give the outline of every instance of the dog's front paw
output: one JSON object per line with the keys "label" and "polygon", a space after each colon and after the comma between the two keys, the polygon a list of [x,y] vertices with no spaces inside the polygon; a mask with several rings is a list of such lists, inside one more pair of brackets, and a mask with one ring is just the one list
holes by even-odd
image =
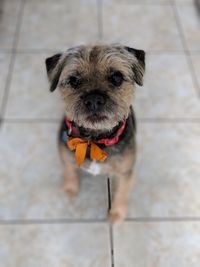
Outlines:
{"label": "dog's front paw", "polygon": [[69,181],[65,182],[64,189],[66,193],[69,198],[73,198],[78,194],[79,188],[79,184],[75,181],[71,180],[73,181]]}
{"label": "dog's front paw", "polygon": [[111,208],[110,212],[109,210],[108,218],[109,222],[113,224],[115,223],[119,223],[123,222],[124,218],[125,220],[126,212],[126,208],[124,207],[114,207],[116,208]]}

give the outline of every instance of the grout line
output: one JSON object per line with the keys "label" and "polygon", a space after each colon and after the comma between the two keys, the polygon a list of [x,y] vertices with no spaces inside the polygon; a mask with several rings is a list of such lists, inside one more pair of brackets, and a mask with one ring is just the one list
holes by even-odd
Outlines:
{"label": "grout line", "polygon": [[12,48],[0,48],[0,53],[3,54],[12,54],[13,52],[12,53]]}
{"label": "grout line", "polygon": [[132,217],[134,218],[126,218],[125,221],[128,222],[140,222],[138,223],[143,222],[200,222],[200,217],[134,217],[136,218]]}
{"label": "grout line", "polygon": [[195,4],[194,1],[195,0],[191,1],[189,1],[185,0],[187,1],[181,0],[183,1],[174,1],[177,6],[193,6]]}
{"label": "grout line", "polygon": [[14,119],[10,118],[2,118],[1,120],[5,123],[17,123],[21,124],[26,123],[24,124],[29,123],[60,123],[62,119],[62,117],[59,119],[55,119],[45,118],[41,119],[37,118],[31,119],[33,118],[28,119],[30,118],[25,119],[27,118],[21,118],[17,119],[13,118]]}
{"label": "grout line", "polygon": [[15,53],[16,52],[19,40],[19,39],[21,28],[23,18],[24,10],[26,2],[26,0],[21,0],[19,13],[18,16],[16,24],[16,28],[14,36],[13,46],[12,47],[12,51]]}
{"label": "grout line", "polygon": [[184,52],[190,53],[194,55],[199,55],[200,53],[200,51],[198,50],[193,50],[186,49],[182,50],[146,50],[147,55],[160,55],[167,54],[178,55],[182,55],[186,53]]}
{"label": "grout line", "polygon": [[115,266],[114,261],[114,240],[113,235],[114,237],[113,232],[113,227],[110,223],[109,228],[110,241],[111,255],[111,267],[114,267]]}
{"label": "grout line", "polygon": [[11,220],[13,219],[4,220],[0,219],[0,225],[32,225],[39,224],[37,225],[44,224],[71,224],[75,223],[79,224],[86,223],[107,223],[107,219],[67,219],[62,218],[58,219],[24,219],[26,220],[17,219]]}
{"label": "grout line", "polygon": [[110,183],[110,179],[108,176],[107,181],[108,195],[108,212],[111,208],[111,190]]}
{"label": "grout line", "polygon": [[[119,3],[123,1],[119,1],[116,3],[115,1],[108,1],[108,3],[111,2],[109,3],[113,4],[121,6],[120,5],[132,6],[136,6],[140,5],[141,6],[170,6],[170,0],[168,0],[165,2],[160,2],[159,0],[152,2],[148,2],[144,0],[136,0],[138,1],[126,0],[128,1],[124,1],[122,2],[124,3]],[[106,0],[105,1],[106,3]]]}
{"label": "grout line", "polygon": [[[15,50],[9,49],[0,48],[0,54],[36,54],[55,53],[62,52],[66,51],[67,47],[66,49],[60,48],[57,49],[55,48],[50,49],[46,48],[41,49],[39,48],[16,48]],[[149,55],[161,55],[166,54],[181,55],[185,54],[185,52],[189,53],[192,55],[198,55],[200,54],[200,50],[191,50],[185,49],[183,50],[146,50],[146,54]],[[100,35],[103,37],[103,24],[101,31],[99,28],[99,32],[101,32],[99,35],[99,39],[101,39],[101,37]]]}
{"label": "grout line", "polygon": [[[107,218],[103,219],[69,219],[59,218],[57,219],[23,219],[25,220],[19,219],[0,219],[0,225],[32,225],[49,224],[53,224],[51,225],[58,224],[82,224],[86,223],[90,224],[95,223],[107,223]],[[180,222],[199,222],[200,224],[200,217],[188,217],[185,216],[181,217],[137,217],[127,218],[123,221],[126,222],[147,223],[151,223]],[[110,225],[110,237],[111,251],[111,255],[113,258],[113,263],[114,261],[114,252],[113,231],[113,227],[114,226]]]}
{"label": "grout line", "polygon": [[97,16],[98,28],[98,35],[99,41],[102,41],[103,37],[103,0],[96,0],[97,2],[97,14],[98,18]]}
{"label": "grout line", "polygon": [[6,111],[7,103],[8,101],[10,88],[12,76],[13,74],[14,66],[16,59],[16,48],[18,43],[20,31],[22,20],[25,3],[25,0],[21,0],[20,4],[19,11],[17,18],[16,25],[13,42],[12,47],[12,53],[11,58],[9,63],[8,72],[5,85],[2,103],[0,109],[0,116],[3,117]]}
{"label": "grout line", "polygon": [[168,118],[137,118],[137,122],[140,123],[200,123],[200,118],[170,118],[172,119]]}
{"label": "grout line", "polygon": [[[166,0],[166,2],[162,2],[158,0],[157,1],[155,0],[152,2],[148,2],[144,0],[139,0],[132,2],[131,1],[133,0],[128,0],[124,1],[122,2],[124,3],[120,3],[120,0],[119,3],[115,3],[115,5],[121,5],[121,4],[125,5],[129,6],[127,5],[131,5],[135,6],[133,5],[149,6],[170,6],[171,4],[171,0]],[[181,1],[183,2],[178,2],[175,4],[182,6],[192,6],[193,4],[193,0],[192,2],[188,1]],[[115,1],[111,1],[111,3],[113,2]]]}
{"label": "grout line", "polygon": [[15,53],[20,54],[34,54],[51,53],[57,53],[63,51],[63,52],[68,48],[64,49],[60,48],[61,49],[51,48],[53,49],[43,48],[44,49],[36,48],[16,48],[13,50],[4,49],[0,48],[0,53],[15,54]]}
{"label": "grout line", "polygon": [[[109,232],[110,242],[110,246],[111,262],[111,267],[114,267],[114,244],[113,229],[113,225],[111,224],[109,224]],[[107,180],[108,192],[108,210],[112,209],[111,208],[111,190],[110,179],[108,176]]]}
{"label": "grout line", "polygon": [[[0,116],[1,118],[4,117],[5,112],[7,103],[8,102],[9,90],[11,82],[11,79],[14,67],[15,57],[16,59],[16,54],[13,54],[10,59],[9,65],[8,68],[8,72],[5,84],[4,91],[2,98],[2,100],[0,110]],[[3,122],[3,119],[2,120]]]}
{"label": "grout line", "polygon": [[184,50],[186,57],[187,62],[192,79],[193,85],[198,97],[200,97],[200,86],[198,83],[198,82],[194,68],[193,62],[192,61],[191,54],[189,49],[185,38],[183,29],[182,25],[181,20],[179,17],[179,16],[176,3],[172,0],[171,4],[173,9],[176,23],[179,33],[180,37]]}
{"label": "grout line", "polygon": [[[137,123],[190,123],[188,124],[195,123],[200,123],[200,118],[176,118],[172,119],[168,118],[137,118]],[[14,118],[0,118],[0,124],[3,123],[8,123],[6,124],[12,123],[19,124],[44,123],[56,123],[56,124],[61,122],[61,119],[55,119],[45,118],[41,119],[37,118],[34,119],[30,118],[18,118],[20,119]]]}

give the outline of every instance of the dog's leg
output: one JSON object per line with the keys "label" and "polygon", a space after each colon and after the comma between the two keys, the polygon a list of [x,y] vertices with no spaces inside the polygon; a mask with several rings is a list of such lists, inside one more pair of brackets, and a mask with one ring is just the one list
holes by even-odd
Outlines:
{"label": "dog's leg", "polygon": [[63,144],[60,144],[59,147],[60,154],[62,162],[63,162],[64,170],[64,189],[69,197],[71,198],[75,196],[78,193],[79,189],[79,178],[76,170],[76,166],[73,158],[71,154],[72,154],[70,150],[69,152]]}
{"label": "dog's leg", "polygon": [[123,160],[121,157],[115,158],[115,163],[114,161],[112,165],[112,170],[114,174],[117,179],[117,185],[113,198],[111,205],[111,209],[109,212],[109,221],[112,223],[118,222],[122,221],[125,218],[127,211],[129,194],[133,184],[133,171],[134,159],[133,154],[128,154],[123,156]]}

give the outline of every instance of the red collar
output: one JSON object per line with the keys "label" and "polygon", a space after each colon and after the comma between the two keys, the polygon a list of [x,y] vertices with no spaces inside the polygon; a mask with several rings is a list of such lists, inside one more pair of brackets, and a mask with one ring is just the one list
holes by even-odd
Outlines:
{"label": "red collar", "polygon": [[[111,138],[104,138],[97,140],[94,141],[94,143],[103,144],[106,146],[110,146],[116,144],[119,140],[119,138],[123,132],[125,128],[126,124],[126,120],[124,120],[121,126],[117,131],[115,136]],[[68,132],[71,136],[71,134],[76,135],[78,135],[79,132],[78,129],[75,124],[70,121],[69,118],[66,117],[65,122],[66,120],[66,124],[68,128]]]}

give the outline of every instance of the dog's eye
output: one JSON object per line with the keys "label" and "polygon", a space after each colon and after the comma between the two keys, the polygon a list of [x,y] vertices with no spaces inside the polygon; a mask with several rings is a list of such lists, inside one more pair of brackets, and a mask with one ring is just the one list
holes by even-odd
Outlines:
{"label": "dog's eye", "polygon": [[81,84],[81,82],[79,78],[75,76],[70,76],[68,80],[68,83],[71,87],[76,88]]}
{"label": "dog's eye", "polygon": [[115,86],[120,86],[122,83],[124,79],[123,74],[119,71],[116,71],[112,72],[108,78],[109,81]]}

